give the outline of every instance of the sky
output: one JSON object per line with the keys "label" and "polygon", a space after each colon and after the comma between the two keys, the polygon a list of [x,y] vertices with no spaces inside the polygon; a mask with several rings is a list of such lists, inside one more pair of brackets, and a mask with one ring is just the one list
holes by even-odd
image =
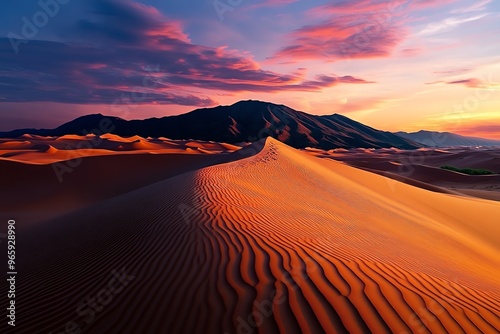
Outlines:
{"label": "sky", "polygon": [[145,0],[141,2],[129,0],[2,0],[0,15],[0,131],[22,128],[52,128],[85,114],[99,113],[130,119],[139,119],[181,114],[198,108],[232,104],[240,100],[255,99],[281,104],[316,115],[341,114],[381,130],[396,131],[433,130],[500,139],[500,0],[336,0],[330,1],[308,0]]}

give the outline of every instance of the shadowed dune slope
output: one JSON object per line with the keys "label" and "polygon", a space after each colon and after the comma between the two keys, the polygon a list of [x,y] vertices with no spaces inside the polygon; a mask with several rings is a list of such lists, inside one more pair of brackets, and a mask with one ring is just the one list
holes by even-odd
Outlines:
{"label": "shadowed dune slope", "polygon": [[105,134],[101,136],[91,135],[84,136],[68,135],[57,137],[23,137],[15,139],[0,139],[0,161],[12,161],[38,165],[49,164],[88,157],[131,154],[213,154],[234,152],[242,147],[221,143],[186,140],[172,140],[165,138],[143,138],[138,135],[126,138],[110,134]]}
{"label": "shadowed dune slope", "polygon": [[4,220],[15,218],[25,224],[31,224],[54,218],[59,216],[90,205],[151,184],[182,173],[226,161],[225,154],[217,155],[199,155],[170,153],[163,154],[89,156],[73,161],[42,165],[21,163],[16,161],[0,160],[0,219]]}
{"label": "shadowed dune slope", "polygon": [[[29,306],[29,311],[19,311],[21,321],[14,333],[61,333],[68,321],[73,321],[87,333],[427,333],[496,333],[500,328],[499,224],[491,218],[500,216],[500,203],[430,192],[335,162],[312,157],[268,138],[260,152],[245,159],[201,169],[173,177],[56,220],[21,229],[18,233],[23,253],[19,255],[23,272],[18,279],[18,303]],[[133,279],[92,317],[79,315],[76,310],[88,298],[94,297],[108,285],[112,269],[124,269]]]}

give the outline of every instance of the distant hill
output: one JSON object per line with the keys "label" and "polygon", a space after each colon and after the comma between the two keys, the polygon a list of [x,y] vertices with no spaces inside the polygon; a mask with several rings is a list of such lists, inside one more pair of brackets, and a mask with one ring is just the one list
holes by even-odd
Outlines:
{"label": "distant hill", "polygon": [[403,132],[396,132],[395,134],[408,139],[422,144],[427,146],[434,147],[441,147],[464,146],[500,146],[500,140],[487,139],[475,137],[463,136],[448,132],[437,132],[421,130],[421,131],[411,133]]}
{"label": "distant hill", "polygon": [[413,149],[421,147],[422,145],[389,132],[380,131],[340,115],[317,116],[294,110],[286,106],[253,100],[241,101],[230,106],[220,106],[213,108],[198,109],[182,115],[129,121],[119,118],[97,114],[80,117],[54,129],[23,129],[0,133],[0,137],[16,137],[26,134],[30,134],[46,136],[60,136],[68,134],[74,134],[99,133],[100,124],[109,124],[104,127],[104,131],[122,136],[163,137],[174,139],[193,139],[231,143],[252,142],[270,136],[296,148],[314,147],[324,149],[361,147],[359,148],[388,148]]}

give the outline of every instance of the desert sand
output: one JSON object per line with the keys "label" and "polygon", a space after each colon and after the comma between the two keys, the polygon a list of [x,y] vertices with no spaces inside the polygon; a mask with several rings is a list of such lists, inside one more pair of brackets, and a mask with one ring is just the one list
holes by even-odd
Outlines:
{"label": "desert sand", "polygon": [[234,145],[196,141],[174,141],[166,138],[146,139],[138,136],[125,138],[110,134],[106,134],[100,137],[68,135],[60,137],[43,137],[27,135],[14,139],[0,139],[0,168],[1,172],[0,205],[1,215],[18,218],[26,224],[30,224],[52,218],[164,179],[185,172],[225,161],[223,153],[229,153],[241,148]]}
{"label": "desert sand", "polygon": [[90,134],[86,136],[68,135],[57,137],[44,137],[32,135],[24,135],[20,138],[8,139],[0,139],[0,160],[23,162],[33,164],[45,164],[82,158],[90,156],[100,156],[149,153],[154,154],[170,154],[174,153],[185,154],[210,154],[235,151],[242,147],[229,144],[188,140],[172,140],[165,138],[144,138],[136,136],[126,138],[111,134],[105,134],[101,136]]}
{"label": "desert sand", "polygon": [[[380,149],[353,149],[349,150],[341,149],[326,151],[314,149],[307,149],[308,154],[327,159],[332,159],[343,162],[349,165],[379,174],[395,180],[433,191],[463,195],[493,200],[500,201],[500,150],[496,148],[460,148],[438,149],[427,148],[416,150]],[[440,168],[445,165],[449,165],[460,168],[487,169],[497,174],[494,175],[468,175]]]}
{"label": "desert sand", "polygon": [[[18,282],[19,324],[10,333],[58,333],[77,328],[86,333],[447,333],[497,333],[500,326],[500,202],[423,189],[333,160],[291,148],[269,137],[239,150],[228,147],[199,145],[203,151],[219,150],[216,154],[198,153],[199,159],[187,161],[188,154],[165,154],[150,172],[146,167],[153,162],[128,166],[137,155],[104,154],[100,157],[90,154],[56,193],[44,194],[53,201],[43,204],[58,211],[46,220],[32,218],[28,225],[18,221],[19,265],[23,270]],[[4,158],[1,169],[13,171],[24,165],[26,178],[36,179],[28,164],[22,161],[22,154]],[[19,193],[11,183],[12,201],[27,198],[24,202],[10,202],[18,213],[37,198],[27,189]],[[110,281],[114,271],[127,273],[126,284],[110,293]],[[69,189],[88,196],[75,204],[58,204]],[[135,150],[152,150],[150,143],[139,138]],[[140,159],[159,158],[161,154],[143,154]],[[99,188],[89,184],[90,176],[96,177]],[[183,144],[183,151],[196,146]]]}

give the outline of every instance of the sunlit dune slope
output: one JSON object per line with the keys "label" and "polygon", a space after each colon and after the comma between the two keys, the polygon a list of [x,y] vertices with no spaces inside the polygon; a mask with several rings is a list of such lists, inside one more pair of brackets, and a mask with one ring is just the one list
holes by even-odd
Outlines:
{"label": "sunlit dune slope", "polygon": [[71,135],[66,135],[59,137],[45,137],[25,135],[19,138],[11,139],[0,139],[0,161],[10,161],[42,165],[88,157],[133,154],[215,154],[232,152],[238,150],[239,146],[221,143],[187,140],[173,140],[165,138],[143,138],[138,135],[126,138],[111,134],[106,134],[99,136],[90,134],[85,136]]}
{"label": "sunlit dune slope", "polygon": [[[500,154],[498,148],[484,149],[469,149],[465,148],[455,149],[450,148],[446,150],[424,149],[405,151],[395,149],[367,150],[356,149],[348,150],[334,150],[326,151],[307,149],[307,154],[327,159],[332,159],[375,173],[418,187],[438,192],[459,194],[500,201]],[[493,175],[469,175],[441,168],[446,165],[461,168],[486,169],[493,172]]]}
{"label": "sunlit dune slope", "polygon": [[[19,305],[29,305],[30,311],[23,314],[15,333],[62,332],[67,321],[74,321],[87,333],[402,333],[496,333],[500,328],[500,264],[498,260],[500,239],[500,203],[426,191],[332,161],[317,159],[270,139],[243,149],[242,154],[256,153],[245,159],[214,166],[176,176],[59,219],[19,230],[23,275],[19,276]],[[112,269],[122,269],[135,278],[90,320],[74,312],[81,302],[107,286]]]}

